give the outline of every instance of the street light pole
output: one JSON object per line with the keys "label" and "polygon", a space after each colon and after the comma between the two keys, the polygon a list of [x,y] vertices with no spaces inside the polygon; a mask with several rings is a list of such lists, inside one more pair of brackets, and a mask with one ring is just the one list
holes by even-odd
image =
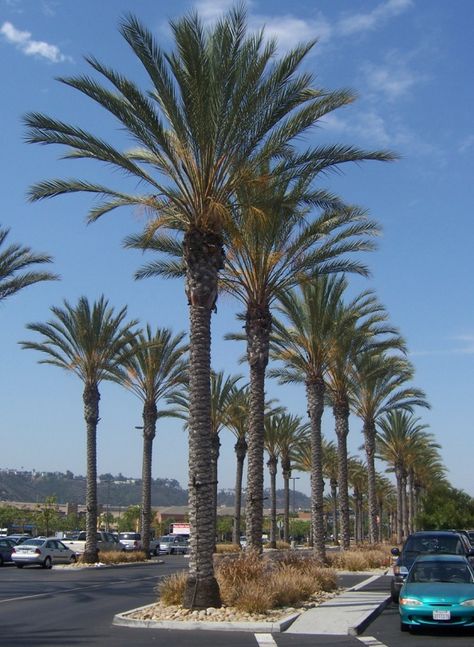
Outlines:
{"label": "street light pole", "polygon": [[290,478],[293,482],[293,514],[295,514],[295,481],[300,479],[300,477],[290,477]]}

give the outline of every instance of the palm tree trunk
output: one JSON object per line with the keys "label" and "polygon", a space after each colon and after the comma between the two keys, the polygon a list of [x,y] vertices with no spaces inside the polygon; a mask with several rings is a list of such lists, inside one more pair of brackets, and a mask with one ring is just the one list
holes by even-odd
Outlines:
{"label": "palm tree trunk", "polygon": [[290,494],[289,481],[291,477],[290,460],[282,458],[281,463],[282,471],[284,482],[284,532],[283,541],[289,542],[289,534],[290,536],[289,527],[290,503]]}
{"label": "palm tree trunk", "polygon": [[[211,475],[212,487],[213,502],[212,502],[214,518],[214,527],[217,528],[217,508],[218,486],[218,461],[220,453],[220,439],[218,434],[213,433],[211,436],[211,463],[212,471]],[[214,542],[214,551],[215,549],[215,540]]]}
{"label": "palm tree trunk", "polygon": [[414,481],[414,477],[413,470],[410,470],[408,478],[409,494],[409,530],[412,534],[415,530],[415,504]]}
{"label": "palm tree trunk", "polygon": [[183,249],[186,268],[186,286],[190,315],[189,388],[189,487],[190,554],[189,572],[184,595],[184,607],[194,609],[222,606],[218,584],[214,576],[213,555],[215,536],[211,456],[211,405],[210,380],[211,314],[216,304],[218,273],[223,265],[223,246],[221,237],[196,230],[185,233]]}
{"label": "palm tree trunk", "polygon": [[247,354],[250,370],[250,379],[249,388],[250,394],[248,440],[248,469],[246,510],[247,541],[248,548],[262,552],[264,462],[264,421],[265,399],[265,372],[269,356],[269,342],[271,327],[271,316],[268,307],[260,307],[256,305],[249,305],[246,316]]}
{"label": "palm tree trunk", "polygon": [[84,562],[89,563],[94,563],[98,561],[97,537],[97,516],[98,512],[97,491],[97,427],[99,419],[99,406],[100,394],[96,383],[85,385],[83,395],[84,411],[84,415],[87,431],[87,466],[86,489],[86,542],[83,557]]}
{"label": "palm tree trunk", "polygon": [[403,540],[403,501],[402,478],[402,471],[401,466],[395,464],[395,475],[396,479],[397,499],[397,543],[401,544]]}
{"label": "palm tree trunk", "polygon": [[381,543],[383,542],[383,515],[384,509],[383,505],[382,500],[379,500],[378,505],[378,513],[379,517],[378,530],[378,542]]}
{"label": "palm tree trunk", "polygon": [[143,420],[143,446],[142,469],[142,498],[140,524],[140,528],[143,550],[148,557],[150,553],[151,519],[152,514],[151,509],[151,492],[152,470],[152,455],[153,443],[156,433],[157,409],[155,401],[147,401],[144,403],[142,416]]}
{"label": "palm tree trunk", "polygon": [[376,543],[378,534],[377,521],[377,507],[376,484],[375,453],[376,429],[374,420],[365,420],[363,430],[364,436],[368,478],[368,509],[369,531],[369,543],[373,544]]}
{"label": "palm tree trunk", "polygon": [[277,464],[278,460],[276,456],[270,456],[267,462],[270,475],[270,545],[269,547],[274,549],[276,548],[277,532],[277,516],[276,493],[276,484]]}
{"label": "palm tree trunk", "polygon": [[338,528],[337,515],[338,502],[337,495],[337,481],[331,478],[330,482],[332,505],[333,527],[333,540],[336,545],[339,540]]}
{"label": "palm tree trunk", "polygon": [[339,504],[342,548],[347,551],[350,547],[350,530],[349,507],[348,482],[347,455],[347,438],[349,430],[349,407],[347,403],[343,401],[335,404],[333,408],[335,420],[335,427],[338,444],[338,472]]}
{"label": "palm tree trunk", "polygon": [[244,436],[238,438],[234,448],[237,460],[235,490],[235,505],[233,531],[233,544],[240,544],[241,526],[241,506],[242,492],[243,470],[244,463],[247,450],[247,443]]}
{"label": "palm tree trunk", "polygon": [[325,541],[324,504],[324,486],[322,452],[322,443],[321,422],[324,409],[324,398],[325,386],[323,378],[316,378],[315,380],[306,382],[306,390],[311,429],[311,511],[311,522],[314,554],[316,558],[322,561],[326,560]]}
{"label": "palm tree trunk", "polygon": [[405,471],[403,472],[402,483],[403,507],[402,506],[403,512],[403,525],[404,537],[407,537],[409,533],[409,526],[408,507],[407,484],[407,475]]}

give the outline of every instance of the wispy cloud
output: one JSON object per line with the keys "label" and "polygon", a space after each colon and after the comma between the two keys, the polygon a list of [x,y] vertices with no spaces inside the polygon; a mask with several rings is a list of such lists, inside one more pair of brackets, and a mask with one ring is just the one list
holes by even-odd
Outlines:
{"label": "wispy cloud", "polygon": [[348,36],[355,34],[374,30],[385,23],[389,19],[402,13],[412,5],[412,0],[388,0],[381,3],[371,11],[367,13],[346,14],[337,24],[337,30],[339,34]]}
{"label": "wispy cloud", "polygon": [[426,356],[449,355],[470,355],[474,354],[474,335],[470,334],[458,335],[450,338],[449,342],[457,342],[455,347],[439,349],[425,350],[415,351],[408,353],[412,356],[416,356],[421,357]]}
{"label": "wispy cloud", "polygon": [[392,100],[398,99],[409,92],[415,84],[420,82],[419,76],[402,65],[383,65],[379,66],[371,64],[366,64],[363,69],[369,89],[373,92],[379,93],[383,93],[387,99]]}
{"label": "wispy cloud", "polygon": [[458,149],[460,153],[464,153],[471,148],[474,147],[474,135],[469,135],[461,142]]}
{"label": "wispy cloud", "polygon": [[[264,25],[267,36],[276,37],[282,49],[289,49],[299,43],[310,40],[317,39],[319,43],[327,43],[333,38],[347,37],[366,31],[372,31],[386,23],[389,19],[398,15],[407,9],[412,5],[412,0],[385,0],[369,13],[358,13],[354,14],[346,13],[343,17],[332,24],[320,13],[311,17],[299,17],[289,13],[284,15],[263,15],[251,10],[255,7],[256,2],[246,2],[249,13],[249,24],[252,29],[261,29]],[[194,5],[205,22],[213,22],[234,4],[232,0],[198,0]]]}
{"label": "wispy cloud", "polygon": [[14,45],[27,56],[35,56],[49,60],[50,62],[57,63],[71,59],[60,52],[60,50],[56,45],[52,45],[44,41],[33,40],[31,33],[27,31],[22,31],[18,29],[10,22],[4,22],[0,28],[0,33],[7,42]]}

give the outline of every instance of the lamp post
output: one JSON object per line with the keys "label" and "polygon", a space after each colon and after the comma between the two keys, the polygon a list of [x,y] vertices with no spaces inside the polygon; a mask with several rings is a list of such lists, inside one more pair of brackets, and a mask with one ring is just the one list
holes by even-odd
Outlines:
{"label": "lamp post", "polygon": [[290,477],[290,481],[291,479],[293,482],[293,515],[295,512],[295,481],[300,479],[300,477]]}

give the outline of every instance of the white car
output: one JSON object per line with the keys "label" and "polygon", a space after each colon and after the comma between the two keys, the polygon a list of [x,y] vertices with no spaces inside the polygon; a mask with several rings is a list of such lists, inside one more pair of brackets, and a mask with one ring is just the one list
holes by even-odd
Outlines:
{"label": "white car", "polygon": [[142,549],[142,544],[141,537],[140,533],[132,532],[123,532],[118,535],[119,542],[125,546],[126,551],[138,551]]}
{"label": "white car", "polygon": [[37,538],[28,540],[22,544],[18,545],[14,547],[11,556],[12,560],[19,569],[26,565],[35,564],[47,569],[52,568],[53,564],[58,563],[75,563],[77,558],[75,553],[59,540],[53,536],[48,538]]}

